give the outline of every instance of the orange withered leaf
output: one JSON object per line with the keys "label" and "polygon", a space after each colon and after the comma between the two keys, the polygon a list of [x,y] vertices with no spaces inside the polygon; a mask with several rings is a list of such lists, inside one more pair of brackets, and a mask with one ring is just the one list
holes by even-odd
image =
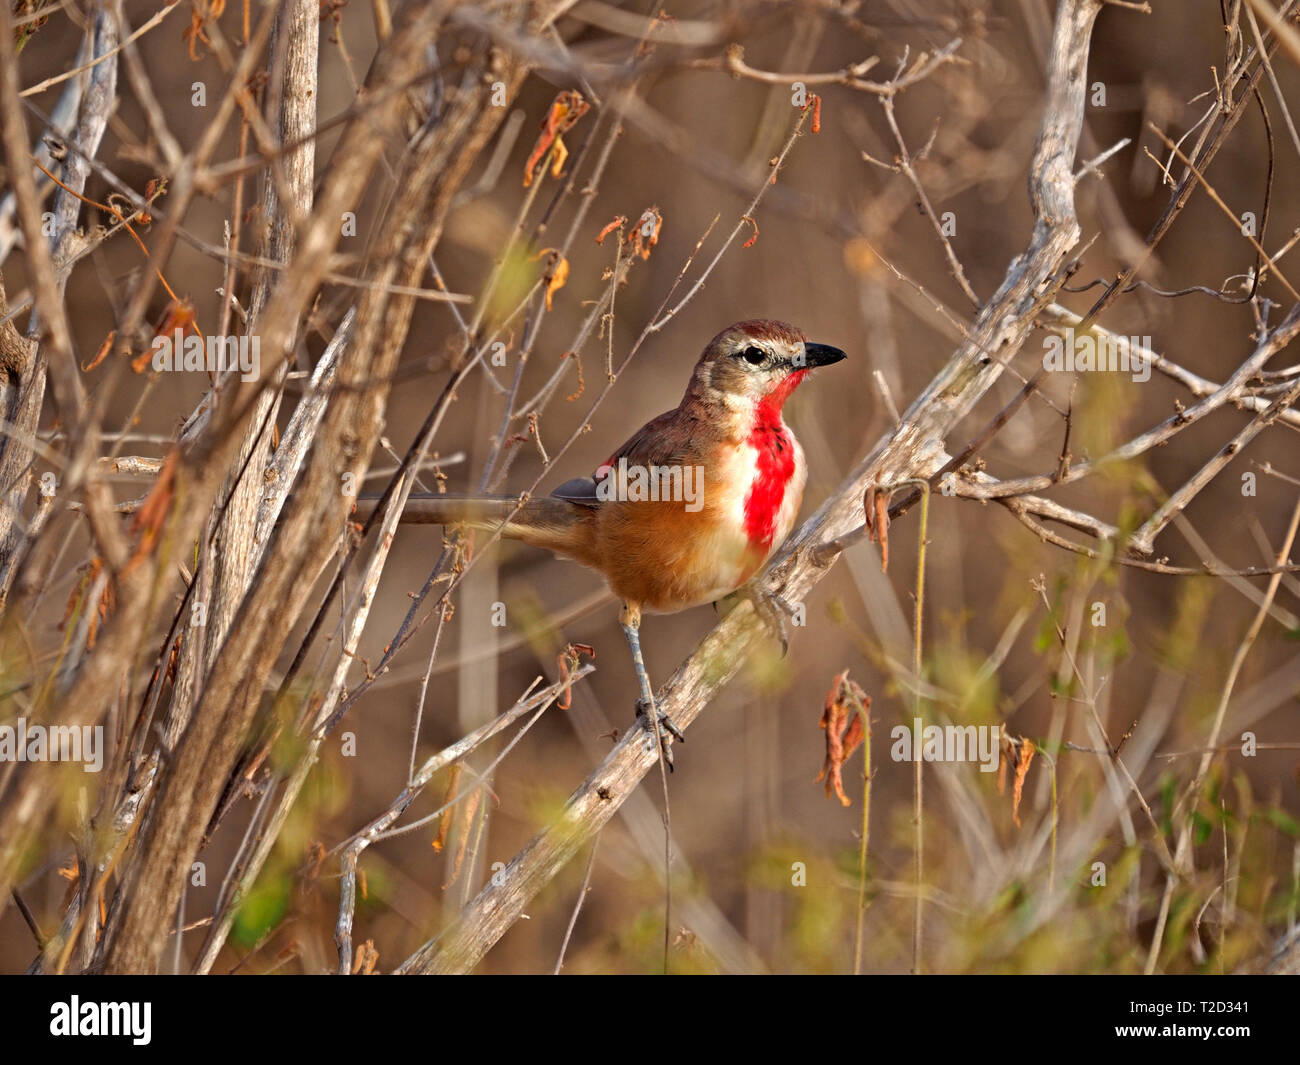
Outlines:
{"label": "orange withered leaf", "polygon": [[565,397],[566,402],[572,402],[581,396],[585,390],[585,385],[581,360],[576,351],[565,352],[564,357],[569,357],[573,358],[576,364],[578,383],[577,390]]}
{"label": "orange withered leaf", "polygon": [[631,237],[631,241],[634,254],[639,255],[643,261],[649,258],[653,247],[657,244],[663,220],[658,206],[650,206],[639,219]]}
{"label": "orange withered leaf", "polygon": [[166,668],[164,675],[164,683],[174,683],[179,665],[179,661],[180,651],[183,639],[183,633],[178,635],[170,651]]}
{"label": "orange withered leaf", "polygon": [[580,655],[585,654],[590,658],[595,659],[595,649],[590,645],[569,643],[557,656],[557,663],[560,681],[564,686],[562,693],[556,702],[558,709],[567,710],[571,707],[572,687],[570,681],[570,676],[580,663]]}
{"label": "orange withered leaf", "polygon": [[[188,298],[169,302],[154,333],[154,337],[172,337],[178,328],[183,335],[202,335],[198,328],[194,307]],[[153,354],[153,347],[148,347],[132,361],[132,370],[137,373],[141,373],[150,365]]]}
{"label": "orange withered leaf", "polygon": [[552,155],[551,173],[553,178],[559,178],[562,173],[564,164],[568,157],[568,149],[561,138],[557,137],[555,140]]}
{"label": "orange withered leaf", "polygon": [[[432,842],[432,846],[435,851],[440,853],[445,847],[453,810],[449,808],[444,810],[439,820],[438,830]],[[442,802],[444,806],[449,803],[456,793],[462,773],[462,767],[460,763],[456,763],[451,767],[447,786]]]}
{"label": "orange withered leaf", "polygon": [[598,233],[595,241],[598,245],[603,243],[603,240],[613,231],[626,224],[626,216],[618,215]]}
{"label": "orange withered leaf", "polygon": [[187,299],[169,301],[158,327],[155,332],[155,336],[162,336],[170,334],[178,328],[187,334],[196,332],[196,318],[193,303]]}
{"label": "orange withered leaf", "polygon": [[379,952],[375,947],[372,939],[368,939],[363,943],[357,946],[352,971],[352,975],[373,975],[379,958]]}
{"label": "orange withered leaf", "polygon": [[81,366],[84,373],[95,369],[104,359],[111,349],[116,336],[116,330],[110,330],[98,350],[96,354],[89,364]]}
{"label": "orange withered leaf", "polygon": [[545,286],[544,290],[546,306],[548,311],[552,309],[552,299],[553,293],[563,287],[567,281],[570,270],[568,260],[560,255],[559,250],[552,248],[544,248],[535,255],[530,261],[536,261],[544,256],[550,256],[547,273],[544,277]]}
{"label": "orange withered leaf", "polygon": [[555,265],[546,281],[545,294],[545,302],[548,311],[552,309],[552,295],[566,284],[570,269],[569,261],[565,258],[561,257]]}
{"label": "orange withered leaf", "polygon": [[1021,824],[1018,813],[1022,795],[1023,785],[1036,751],[1033,741],[1023,737],[1020,742],[1020,748],[1016,765],[1013,787],[1013,820],[1018,828]]}
{"label": "orange withered leaf", "polygon": [[874,484],[866,490],[864,497],[864,522],[870,534],[869,541],[880,543],[881,549],[882,573],[887,571],[889,556],[888,531],[890,523],[889,514],[889,498],[886,493],[878,491]]}
{"label": "orange withered leaf", "polygon": [[106,582],[96,602],[87,602],[87,598],[103,570],[103,558],[96,556],[77,570],[81,575],[69,596],[63,617],[57,627],[61,632],[80,611],[85,611],[87,618],[86,642],[87,648],[93,648],[99,627],[115,606],[115,590],[111,579]]}
{"label": "orange withered leaf", "polygon": [[131,526],[131,531],[141,533],[136,551],[125,567],[127,572],[149,555],[161,532],[174,495],[179,452],[174,447],[167,455],[154,486],[136,514]]}
{"label": "orange withered leaf", "polygon": [[826,699],[820,726],[826,733],[826,757],[824,765],[817,777],[817,781],[825,780],[826,796],[836,796],[844,807],[852,803],[844,790],[842,776],[843,767],[848,758],[864,740],[863,715],[858,712],[859,705],[863,712],[869,714],[871,700],[859,685],[849,679],[847,670],[835,677]]}
{"label": "orange withered leaf", "polygon": [[182,33],[182,39],[186,41],[189,57],[194,62],[202,58],[198,51],[198,44],[211,45],[204,28],[208,18],[219,19],[224,12],[227,0],[194,0],[190,25]]}
{"label": "orange withered leaf", "polygon": [[591,106],[577,90],[566,90],[557,94],[541,125],[541,132],[526,163],[523,184],[526,188],[531,185],[537,165],[551,148],[555,146],[555,156],[552,168],[553,176],[558,177],[568,152],[562,141],[563,134],[569,131]]}

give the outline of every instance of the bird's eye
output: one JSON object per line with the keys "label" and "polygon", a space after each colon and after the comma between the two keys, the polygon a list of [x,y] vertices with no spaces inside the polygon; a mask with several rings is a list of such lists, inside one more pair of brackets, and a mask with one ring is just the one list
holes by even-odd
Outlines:
{"label": "bird's eye", "polygon": [[749,346],[742,351],[741,355],[744,360],[751,365],[757,366],[765,361],[767,357],[766,352],[759,348],[754,346]]}

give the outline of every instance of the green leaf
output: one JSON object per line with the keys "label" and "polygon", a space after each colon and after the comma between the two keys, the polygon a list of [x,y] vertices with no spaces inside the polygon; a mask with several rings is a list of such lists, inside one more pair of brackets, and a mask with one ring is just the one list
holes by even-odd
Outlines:
{"label": "green leaf", "polygon": [[258,943],[283,919],[288,907],[290,888],[290,877],[280,874],[261,878],[237,911],[231,934],[236,943],[246,948],[250,948]]}

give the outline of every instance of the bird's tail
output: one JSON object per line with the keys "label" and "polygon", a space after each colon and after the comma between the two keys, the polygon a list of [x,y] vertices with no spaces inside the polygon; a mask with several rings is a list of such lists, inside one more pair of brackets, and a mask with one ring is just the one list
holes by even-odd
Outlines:
{"label": "bird's tail", "polygon": [[[402,515],[404,524],[460,525],[500,532],[501,536],[583,559],[588,552],[592,509],[549,496],[529,500],[521,505],[517,497],[456,494],[411,493]],[[368,520],[378,501],[378,496],[358,497],[355,516],[359,520]]]}

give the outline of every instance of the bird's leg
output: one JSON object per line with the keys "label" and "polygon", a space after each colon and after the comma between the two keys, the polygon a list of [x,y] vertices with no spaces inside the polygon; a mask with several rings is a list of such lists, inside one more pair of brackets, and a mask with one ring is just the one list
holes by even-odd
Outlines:
{"label": "bird's leg", "polygon": [[620,615],[620,622],[632,656],[640,693],[636,711],[639,719],[643,719],[647,732],[647,748],[651,749],[650,744],[657,741],[671,771],[673,765],[671,742],[673,738],[685,742],[684,736],[665,714],[656,712],[653,693],[644,663],[639,638],[640,608],[638,604],[625,603]]}
{"label": "bird's leg", "polygon": [[738,594],[750,601],[756,614],[769,628],[781,644],[783,658],[788,650],[788,630],[786,624],[786,617],[794,618],[797,613],[796,608],[782,596],[767,589],[757,576],[738,589]]}

